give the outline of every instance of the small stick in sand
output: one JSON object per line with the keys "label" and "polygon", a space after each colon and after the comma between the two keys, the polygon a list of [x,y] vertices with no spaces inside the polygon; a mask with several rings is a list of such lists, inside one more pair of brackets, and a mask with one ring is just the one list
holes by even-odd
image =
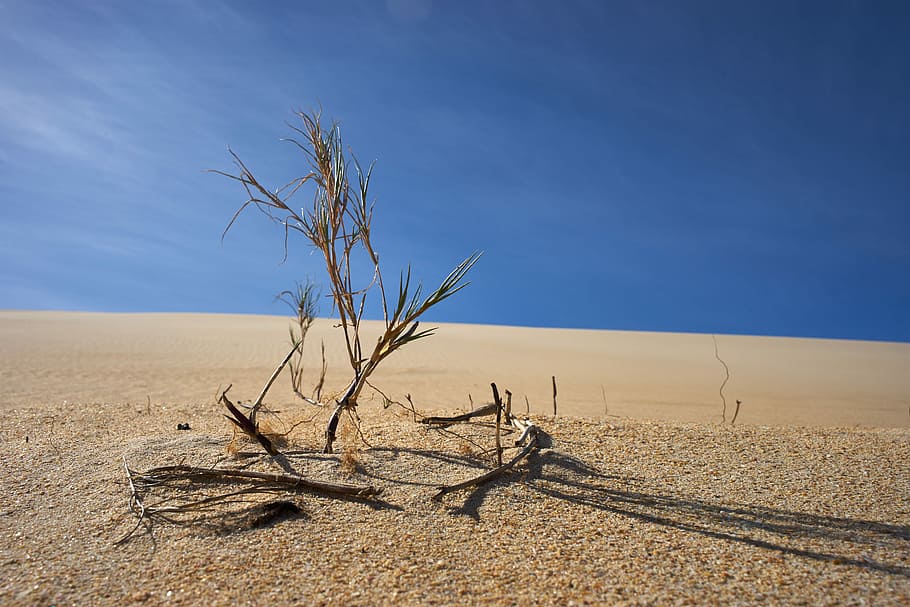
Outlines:
{"label": "small stick in sand", "polygon": [[735,425],[736,420],[740,410],[740,406],[742,403],[742,401],[738,399],[736,401],[736,406],[733,418],[732,417],[731,425]]}
{"label": "small stick in sand", "polygon": [[556,376],[551,377],[552,382],[553,404],[553,416],[556,417],[557,415],[557,391]]}
{"label": "small stick in sand", "polygon": [[437,416],[426,417],[420,420],[421,423],[435,425],[448,425],[460,422],[468,421],[476,417],[482,417],[495,414],[496,403],[489,403],[471,412],[453,416],[447,416],[443,417]]}
{"label": "small stick in sand", "polygon": [[[280,453],[273,445],[269,439],[258,430],[258,427],[253,420],[244,415],[227,397],[227,393],[231,387],[230,384],[222,393],[218,401],[230,411],[231,416],[225,415],[225,417],[251,438],[259,442],[269,455],[275,456]],[[255,409],[251,413],[250,417],[254,417]]]}
{"label": "small stick in sand", "polygon": [[494,403],[496,407],[496,419],[495,442],[497,457],[497,466],[502,466],[502,454],[503,450],[501,444],[501,430],[502,404],[496,383],[491,383],[492,390],[494,399]]}

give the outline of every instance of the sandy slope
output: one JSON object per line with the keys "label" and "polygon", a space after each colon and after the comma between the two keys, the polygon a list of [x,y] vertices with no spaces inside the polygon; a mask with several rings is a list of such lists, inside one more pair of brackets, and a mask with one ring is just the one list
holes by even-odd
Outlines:
{"label": "sandy slope", "polygon": [[[375,399],[361,405],[365,445],[345,422],[335,456],[318,453],[327,411],[294,430],[284,466],[313,479],[376,485],[384,491],[377,501],[345,501],[302,492],[250,496],[249,500],[179,517],[181,525],[159,521],[120,546],[113,543],[134,527],[123,461],[136,471],[177,463],[279,472],[279,462],[258,454],[240,459],[227,455],[231,433],[212,397],[218,384],[235,383],[234,397],[253,398],[285,348],[286,319],[268,317],[0,312],[0,605],[468,605],[907,605],[910,601],[910,432],[908,416],[910,345],[719,336],[718,345],[733,374],[726,393],[745,402],[738,426],[720,425],[718,387],[723,377],[710,336],[525,329],[446,325],[435,338],[402,351],[377,380],[396,398],[409,391],[420,409],[442,412],[486,399],[490,379],[515,391],[520,406],[527,393],[538,425],[545,431],[541,448],[509,474],[486,486],[430,500],[438,485],[458,482],[490,467],[491,428],[459,425],[457,435],[429,431],[398,409],[383,410]],[[240,485],[197,484],[156,487],[144,500],[174,499],[182,486],[195,498],[240,489]],[[284,379],[268,401],[281,411],[279,430],[312,411],[293,403]],[[261,510],[277,500],[294,503],[301,511],[294,518],[264,521]],[[329,342],[330,386],[344,383],[342,354],[335,339]],[[549,375],[560,378],[560,417],[549,416]],[[308,345],[312,355],[331,328],[323,321]],[[610,417],[604,417],[603,385]]]}
{"label": "sandy slope", "polygon": [[[550,377],[556,374],[559,384],[559,412],[566,415],[602,416],[606,407],[609,414],[648,419],[706,422],[719,421],[722,407],[718,390],[725,374],[715,357],[711,335],[539,329],[443,324],[434,338],[411,345],[388,360],[375,382],[396,399],[409,392],[420,407],[431,408],[465,407],[469,392],[476,401],[488,399],[490,380],[512,390],[521,408],[527,395],[534,413],[551,412]],[[80,402],[125,403],[165,402],[180,403],[210,403],[219,385],[233,383],[236,396],[251,399],[287,348],[287,319],[280,317],[172,314],[104,314],[0,311],[0,408]],[[717,336],[718,350],[732,372],[725,389],[731,415],[735,398],[743,401],[740,424],[910,427],[910,344],[734,336]],[[328,320],[317,321],[306,347],[312,368],[318,364],[319,340],[325,339],[329,362],[328,388],[341,389],[348,378],[341,338]],[[270,396],[274,403],[294,402],[284,377]]]}
{"label": "sandy slope", "polygon": [[[339,457],[317,454],[318,428],[301,428],[293,445],[310,452],[289,458],[295,471],[317,479],[373,484],[385,490],[379,502],[342,501],[304,493],[255,497],[254,501],[183,518],[182,526],[158,522],[150,535],[141,530],[126,545],[112,545],[133,527],[122,457],[136,470],[182,462],[194,465],[279,470],[269,458],[234,460],[224,454],[230,433],[215,406],[153,405],[149,411],[120,405],[54,406],[0,413],[0,605],[569,605],[908,605],[910,594],[910,430],[773,427],[536,417],[548,436],[542,450],[508,476],[479,489],[454,493],[434,503],[435,486],[473,476],[491,462],[465,441],[429,431],[378,406],[364,406],[364,433],[374,448],[366,448],[348,431],[341,443],[354,448],[358,471],[349,477],[341,470]],[[276,499],[291,500],[303,511],[297,518],[259,525],[255,506]],[[488,429],[456,429],[484,446],[492,443]],[[241,488],[200,484],[192,488],[198,495]],[[145,502],[176,495],[163,488]],[[180,421],[192,424],[189,433],[174,429]]]}

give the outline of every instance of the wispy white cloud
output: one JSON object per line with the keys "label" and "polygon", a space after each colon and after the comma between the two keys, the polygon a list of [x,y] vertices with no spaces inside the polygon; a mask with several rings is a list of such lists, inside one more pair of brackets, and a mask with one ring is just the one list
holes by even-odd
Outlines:
{"label": "wispy white cloud", "polygon": [[[185,141],[210,138],[214,126],[224,124],[223,111],[230,107],[231,100],[221,97],[213,83],[205,81],[205,65],[210,48],[200,47],[201,53],[187,54],[187,48],[172,48],[143,27],[140,16],[130,14],[127,6],[116,4],[91,4],[80,11],[91,11],[81,19],[95,23],[91,31],[68,30],[63,23],[4,28],[0,33],[0,52],[5,47],[21,60],[0,65],[0,136],[6,145],[33,152],[50,161],[56,159],[91,165],[93,171],[131,178],[148,163],[173,163],[173,148],[185,150]],[[239,28],[256,29],[229,6],[180,2],[172,6],[176,28],[235,31]]]}
{"label": "wispy white cloud", "polygon": [[0,85],[0,132],[7,145],[32,151],[48,158],[58,158],[115,169],[120,166],[120,173],[129,168],[128,159],[137,155],[141,151],[130,143],[123,128],[108,114],[102,110],[99,103],[86,98],[72,97],[51,100],[45,93],[19,89],[5,83]]}

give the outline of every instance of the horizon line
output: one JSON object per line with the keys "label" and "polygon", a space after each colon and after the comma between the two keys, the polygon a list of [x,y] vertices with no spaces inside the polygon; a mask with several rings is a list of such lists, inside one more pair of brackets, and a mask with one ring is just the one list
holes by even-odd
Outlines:
{"label": "horizon line", "polygon": [[[808,340],[910,345],[910,340],[904,341],[892,339],[842,337],[823,335],[796,335],[735,332],[718,332],[687,330],[566,326],[515,324],[501,324],[495,323],[439,320],[429,321],[419,321],[427,325],[454,325],[488,327],[561,331],[601,331],[605,332],[662,334],[747,337],[781,339]],[[77,309],[39,308],[0,308],[0,314],[9,313],[83,314],[116,316],[187,315],[210,316],[240,316],[293,319],[290,315],[246,312],[163,311],[159,310],[125,311],[112,311]],[[363,318],[363,321],[383,323],[383,318]],[[315,316],[315,320],[338,320],[337,317]]]}

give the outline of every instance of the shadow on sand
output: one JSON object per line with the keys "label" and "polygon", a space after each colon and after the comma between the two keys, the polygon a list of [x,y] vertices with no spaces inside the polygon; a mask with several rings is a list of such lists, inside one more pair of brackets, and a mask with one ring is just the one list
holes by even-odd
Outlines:
{"label": "shadow on sand", "polygon": [[[910,526],[789,511],[753,504],[725,504],[650,490],[628,488],[640,484],[636,480],[605,475],[577,458],[554,450],[545,449],[530,456],[524,470],[523,486],[552,499],[561,500],[583,507],[612,513],[654,525],[672,528],[699,535],[817,561],[850,566],[910,578],[910,567],[856,555],[884,550],[898,554],[910,554]],[[474,489],[460,506],[450,509],[451,514],[480,518],[479,510],[492,488],[516,481],[517,471],[510,476]]]}

